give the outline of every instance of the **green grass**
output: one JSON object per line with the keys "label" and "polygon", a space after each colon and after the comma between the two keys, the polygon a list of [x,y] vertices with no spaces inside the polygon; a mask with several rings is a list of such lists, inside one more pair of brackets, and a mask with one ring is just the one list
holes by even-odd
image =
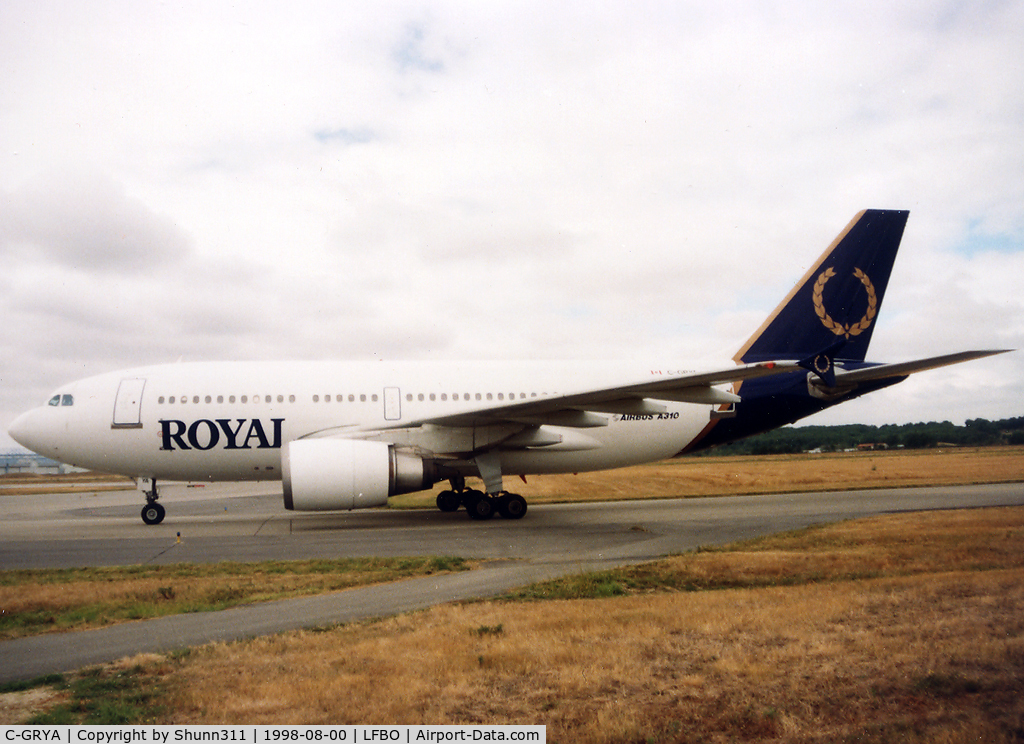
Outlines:
{"label": "green grass", "polygon": [[33,689],[43,686],[51,686],[60,685],[65,682],[65,677],[61,674],[51,674],[28,680],[21,680],[4,683],[0,683],[0,694],[5,694],[24,691]]}
{"label": "green grass", "polygon": [[100,627],[114,623],[177,614],[214,611],[245,604],[315,594],[445,572],[468,570],[471,565],[459,557],[402,557],[264,562],[260,563],[176,564],[172,565],[0,571],[0,604],[6,608],[0,616],[0,640],[48,632]]}
{"label": "green grass", "polygon": [[167,713],[161,702],[164,687],[141,667],[137,666],[128,670],[109,671],[99,667],[85,670],[70,681],[62,681],[52,685],[55,689],[68,691],[70,699],[30,718],[25,723],[29,725],[112,725],[137,724],[154,720]]}
{"label": "green grass", "polygon": [[45,584],[66,584],[78,581],[112,582],[159,577],[188,579],[233,576],[250,576],[256,573],[279,575],[335,574],[344,571],[385,571],[428,573],[434,571],[463,570],[467,567],[463,558],[441,557],[354,558],[259,562],[255,563],[232,562],[228,561],[210,564],[172,564],[51,569],[21,569],[0,571],[0,586],[19,586],[30,583]]}

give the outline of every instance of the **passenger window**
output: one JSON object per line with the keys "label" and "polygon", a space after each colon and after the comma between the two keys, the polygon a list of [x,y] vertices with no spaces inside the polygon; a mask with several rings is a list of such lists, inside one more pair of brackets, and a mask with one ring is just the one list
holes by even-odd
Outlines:
{"label": "passenger window", "polygon": [[58,406],[60,403],[60,395],[55,395],[49,400],[48,405],[53,406]]}

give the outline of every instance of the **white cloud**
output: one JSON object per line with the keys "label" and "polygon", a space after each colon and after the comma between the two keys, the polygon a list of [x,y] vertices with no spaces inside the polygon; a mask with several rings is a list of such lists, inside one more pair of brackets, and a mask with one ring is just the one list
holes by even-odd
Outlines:
{"label": "white cloud", "polygon": [[[10,3],[0,33],[0,138],[0,255],[3,259],[0,417],[8,420],[66,379],[133,364],[188,358],[691,357],[707,352],[732,353],[854,213],[864,207],[909,208],[912,214],[873,343],[878,358],[906,358],[967,348],[1023,345],[1020,260],[1024,252],[1024,51],[1024,9],[1014,2],[934,3],[866,8],[861,4],[634,3],[598,8],[590,4],[402,2],[379,5],[98,2],[54,2]],[[1019,415],[1024,363],[1011,356],[927,374],[834,413],[873,423],[934,418]]]}

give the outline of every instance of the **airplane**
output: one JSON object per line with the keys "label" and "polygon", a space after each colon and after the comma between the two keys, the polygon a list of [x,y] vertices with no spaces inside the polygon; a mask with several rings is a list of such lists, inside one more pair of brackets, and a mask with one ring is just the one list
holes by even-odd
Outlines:
{"label": "airplane", "polygon": [[[61,386],[46,403],[19,416],[8,428],[11,437],[32,451],[74,466],[133,477],[146,500],[141,513],[145,524],[158,524],[166,517],[158,493],[158,481],[282,481],[284,508],[297,511],[331,511],[385,506],[391,496],[430,489],[446,480],[450,487],[436,495],[436,507],[448,513],[463,507],[473,519],[520,519],[528,512],[525,498],[504,489],[503,477],[609,469],[676,457],[764,432],[904,380],[909,374],[1001,353],[1009,350],[969,351],[899,363],[881,364],[864,361],[909,212],[893,210],[862,210],[851,221],[731,360],[705,369],[683,364],[568,362],[198,362],[149,366],[99,375]],[[467,487],[467,478],[482,479],[483,488]]]}

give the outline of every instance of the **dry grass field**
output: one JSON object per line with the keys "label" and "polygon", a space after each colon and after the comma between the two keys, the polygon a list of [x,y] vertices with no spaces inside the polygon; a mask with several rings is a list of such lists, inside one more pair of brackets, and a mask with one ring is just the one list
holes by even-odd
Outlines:
{"label": "dry grass field", "polygon": [[[118,720],[160,723],[544,723],[552,742],[1018,742],[1024,739],[1024,507],[892,515],[825,526],[665,559],[649,564],[538,585],[499,600],[447,605],[387,619],[196,648],[185,654],[139,657],[93,670],[82,677],[104,683]],[[609,473],[535,478],[522,490],[532,501],[577,499],[590,481],[603,499],[973,482],[1024,481],[1024,447],[968,451],[683,460]],[[0,722],[22,722],[48,708],[39,721],[76,722],[90,707],[58,682],[49,697],[38,689],[0,696]],[[121,708],[121,689],[131,689],[135,707]]]}
{"label": "dry grass field", "polygon": [[[795,492],[1024,481],[1024,446],[937,449],[760,456],[684,458],[622,469],[566,475],[529,476],[525,485],[514,477],[506,478],[505,488],[522,493],[530,503],[542,503],[650,498],[681,498],[706,496]],[[439,483],[433,493],[402,495],[391,500],[392,507],[432,506],[437,492],[448,486]]]}
{"label": "dry grass field", "polygon": [[445,723],[543,723],[552,742],[723,741],[1017,741],[1024,725],[1024,651],[1021,611],[1024,606],[1024,584],[1019,570],[963,573],[794,587],[535,603],[446,606],[418,615],[317,634],[288,634],[241,645],[205,648],[181,666],[163,664],[174,691],[172,720],[208,723],[327,723],[358,722]]}
{"label": "dry grass field", "polygon": [[27,495],[42,493],[87,493],[101,488],[108,491],[119,490],[135,490],[135,481],[123,476],[114,476],[100,473],[86,472],[57,475],[30,473],[10,473],[0,474],[0,484],[3,488],[0,494],[8,496]]}
{"label": "dry grass field", "polygon": [[93,676],[120,683],[159,701],[138,719],[158,723],[544,723],[552,742],[689,742],[770,741],[793,742],[1014,742],[1024,737],[1024,507],[884,516],[809,529],[601,574],[572,577],[500,600],[450,605],[382,620],[203,647],[184,655],[138,657],[94,671]]}
{"label": "dry grass field", "polygon": [[544,723],[553,742],[725,741],[1018,741],[1024,728],[1024,508],[893,516],[834,525],[720,550],[706,551],[576,582],[593,587],[609,584],[622,594],[608,598],[486,602],[446,606],[381,621],[203,648],[181,663],[155,662],[154,673],[167,676],[176,721],[211,723],[254,722]]}

